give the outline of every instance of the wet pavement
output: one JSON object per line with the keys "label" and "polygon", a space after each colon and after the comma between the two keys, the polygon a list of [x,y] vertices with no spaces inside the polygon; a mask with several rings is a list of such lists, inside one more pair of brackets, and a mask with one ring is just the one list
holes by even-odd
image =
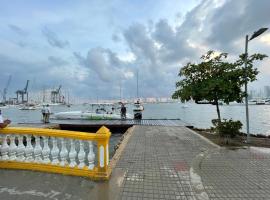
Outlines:
{"label": "wet pavement", "polygon": [[68,199],[126,199],[202,199],[239,199],[270,199],[270,193],[269,189],[270,181],[270,150],[262,148],[245,148],[232,150],[220,148],[188,129],[184,127],[142,126],[135,126],[135,127],[113,171],[111,178],[108,182],[93,182],[86,178],[66,176],[61,175],[27,171],[4,170],[0,170],[0,198],[5,200],[18,199],[26,200],[31,199],[36,200],[51,199],[55,200]]}

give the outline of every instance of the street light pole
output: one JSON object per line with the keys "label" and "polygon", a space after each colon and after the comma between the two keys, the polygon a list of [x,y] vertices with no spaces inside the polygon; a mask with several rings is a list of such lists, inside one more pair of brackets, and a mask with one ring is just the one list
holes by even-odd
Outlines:
{"label": "street light pole", "polygon": [[246,95],[245,98],[246,116],[246,120],[247,138],[247,143],[250,143],[250,139],[249,124],[249,118],[248,101],[248,93],[247,89],[248,77],[247,79],[248,73],[247,67],[248,55],[248,42],[253,39],[257,37],[266,31],[269,28],[260,28],[258,31],[254,32],[250,38],[250,40],[248,35],[246,35],[245,46],[245,58],[244,62],[245,76],[245,91]]}
{"label": "street light pole", "polygon": [[245,99],[246,115],[246,122],[247,138],[247,143],[251,142],[250,141],[249,124],[249,118],[248,101],[248,97],[247,82],[248,82],[247,79],[247,68],[248,52],[248,35],[246,35],[245,46],[245,60],[244,64],[245,74],[245,92],[246,94]]}

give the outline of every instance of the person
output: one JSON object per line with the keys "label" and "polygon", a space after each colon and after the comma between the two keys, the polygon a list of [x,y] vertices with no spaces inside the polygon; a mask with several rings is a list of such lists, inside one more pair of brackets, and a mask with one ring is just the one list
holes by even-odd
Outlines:
{"label": "person", "polygon": [[8,126],[11,122],[11,121],[7,119],[5,120],[3,120],[2,113],[0,109],[0,128],[4,128]]}
{"label": "person", "polygon": [[49,123],[49,120],[51,111],[49,106],[48,103],[45,109],[45,123]]}
{"label": "person", "polygon": [[124,104],[125,103],[122,103],[121,108],[121,117],[122,119],[126,119],[126,108]]}
{"label": "person", "polygon": [[45,115],[46,109],[44,104],[43,107],[41,111],[42,115],[42,120],[44,124],[45,122],[45,117],[46,113]]}

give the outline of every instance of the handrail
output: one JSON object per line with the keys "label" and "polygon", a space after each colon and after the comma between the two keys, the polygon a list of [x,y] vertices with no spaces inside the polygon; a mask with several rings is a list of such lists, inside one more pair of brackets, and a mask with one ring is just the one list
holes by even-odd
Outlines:
{"label": "handrail", "polygon": [[0,134],[24,134],[39,135],[51,137],[60,137],[84,140],[96,140],[94,141],[110,138],[111,134],[109,130],[104,126],[103,126],[96,132],[100,134],[92,133],[91,133],[72,131],[63,130],[51,129],[36,128],[28,127],[9,127],[2,129],[0,129]]}
{"label": "handrail", "polygon": [[[2,145],[0,145],[0,168],[24,169],[41,171],[88,177],[95,180],[108,179],[111,171],[108,166],[109,162],[109,141],[111,134],[109,130],[104,125],[95,133],[89,133],[73,131],[24,127],[8,127],[0,130],[0,142],[2,138]],[[93,141],[97,145],[96,153],[94,153]],[[95,157],[97,157],[97,163],[95,167]],[[76,144],[77,148],[80,151],[76,151]]]}

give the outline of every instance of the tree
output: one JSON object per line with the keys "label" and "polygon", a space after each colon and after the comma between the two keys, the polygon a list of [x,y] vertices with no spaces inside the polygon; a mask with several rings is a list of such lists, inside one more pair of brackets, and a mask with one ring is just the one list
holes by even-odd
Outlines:
{"label": "tree", "polygon": [[248,56],[247,72],[243,67],[244,60],[245,56],[241,54],[236,62],[230,62],[226,61],[228,54],[226,53],[217,53],[213,51],[209,51],[201,57],[202,62],[197,64],[193,63],[188,63],[180,69],[178,76],[182,79],[175,84],[177,89],[172,96],[175,100],[176,99],[180,98],[182,102],[187,101],[193,99],[197,103],[200,101],[205,100],[209,101],[211,104],[216,105],[218,120],[221,121],[221,119],[218,101],[222,101],[227,104],[231,102],[235,101],[240,103],[247,94],[243,90],[242,92],[242,87],[245,83],[245,72],[247,75],[247,81],[250,82],[256,80],[256,75],[258,74],[258,70],[252,66],[255,60],[261,60],[268,56],[260,54],[255,54],[249,57]]}

